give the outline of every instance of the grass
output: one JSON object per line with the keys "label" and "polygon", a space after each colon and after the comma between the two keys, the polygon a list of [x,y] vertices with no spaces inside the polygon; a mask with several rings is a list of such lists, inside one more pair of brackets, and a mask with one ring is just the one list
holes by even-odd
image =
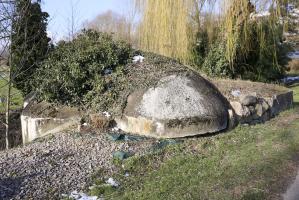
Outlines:
{"label": "grass", "polygon": [[[21,108],[23,103],[23,98],[21,93],[16,88],[12,87],[11,96],[11,109],[13,110]],[[0,96],[2,100],[2,102],[0,102],[0,113],[5,112],[5,108],[6,104],[4,100],[3,102],[3,99],[6,99],[7,93],[7,89],[8,89],[7,85],[7,81],[5,79],[1,78],[0,78]]]}
{"label": "grass", "polygon": [[298,106],[299,102],[299,84],[298,83],[296,84],[291,87],[293,91],[294,96],[294,100],[295,104],[297,104]]}
{"label": "grass", "polygon": [[[231,131],[205,137],[189,138],[183,143],[169,146],[160,151],[148,154],[144,156],[134,157],[128,159],[123,162],[117,173],[113,175],[116,180],[120,181],[121,185],[118,189],[111,190],[110,188],[108,193],[101,191],[100,194],[107,195],[108,199],[218,199],[245,199],[251,200],[256,199],[280,199],[279,195],[285,191],[285,180],[295,175],[297,159],[293,159],[299,152],[299,86],[293,86],[296,106],[292,109],[282,113],[277,117],[266,123],[254,126],[240,126]],[[129,173],[129,177],[124,176],[125,171]]]}

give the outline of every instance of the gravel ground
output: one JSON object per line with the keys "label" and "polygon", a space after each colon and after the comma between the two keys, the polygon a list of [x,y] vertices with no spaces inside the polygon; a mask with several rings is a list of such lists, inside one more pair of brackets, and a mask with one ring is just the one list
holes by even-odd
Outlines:
{"label": "gravel ground", "polygon": [[67,194],[75,190],[79,191],[87,188],[90,183],[91,176],[97,169],[102,168],[112,172],[114,168],[112,162],[114,152],[119,150],[133,152],[136,154],[142,154],[148,150],[156,140],[151,139],[147,139],[140,142],[114,142],[107,139],[106,135],[98,134],[61,133],[49,137],[26,146],[5,151],[0,152],[0,199],[59,199],[62,194]]}

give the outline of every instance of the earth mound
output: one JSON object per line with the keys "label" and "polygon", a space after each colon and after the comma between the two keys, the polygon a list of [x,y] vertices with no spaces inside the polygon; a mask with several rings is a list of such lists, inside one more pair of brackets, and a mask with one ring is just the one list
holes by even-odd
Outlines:
{"label": "earth mound", "polygon": [[[134,87],[134,91],[128,96],[125,108],[121,116],[116,118],[117,126],[121,129],[127,132],[154,137],[163,138],[170,138],[191,136],[196,135],[216,132],[227,128],[228,120],[228,113],[229,105],[227,101],[212,83],[205,79],[197,73],[174,61],[159,56],[159,62],[154,58],[145,56],[145,62],[129,65],[129,77],[134,77],[132,83],[143,82],[143,84]],[[135,77],[145,77],[138,80],[139,79]]]}

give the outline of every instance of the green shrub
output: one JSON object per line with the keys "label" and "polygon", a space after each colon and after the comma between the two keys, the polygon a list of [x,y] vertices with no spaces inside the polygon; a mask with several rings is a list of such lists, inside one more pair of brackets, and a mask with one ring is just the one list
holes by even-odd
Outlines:
{"label": "green shrub", "polygon": [[230,77],[232,76],[232,72],[230,69],[229,63],[226,58],[225,55],[225,48],[223,43],[219,42],[218,42],[214,44],[209,51],[209,52],[204,60],[203,64],[202,65],[202,70],[206,73],[211,76]]}
{"label": "green shrub", "polygon": [[[84,31],[76,38],[72,41],[68,42],[64,41],[59,43],[53,52],[51,52],[48,58],[43,64],[41,69],[36,72],[36,87],[38,88],[39,98],[46,101],[72,105],[85,105],[87,106],[93,103],[99,103],[99,107],[104,107],[117,96],[117,91],[113,91],[113,85],[119,77],[122,77],[123,67],[128,61],[131,56],[132,52],[131,46],[122,41],[117,41],[113,40],[111,35],[90,30],[88,31]],[[108,69],[110,72],[106,73]]]}

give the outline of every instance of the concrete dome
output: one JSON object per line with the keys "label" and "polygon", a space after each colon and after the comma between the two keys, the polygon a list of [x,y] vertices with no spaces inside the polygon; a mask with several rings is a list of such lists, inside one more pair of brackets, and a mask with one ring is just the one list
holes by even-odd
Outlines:
{"label": "concrete dome", "polygon": [[135,91],[128,97],[127,104],[122,117],[116,120],[118,127],[127,132],[159,138],[171,138],[191,136],[196,135],[216,132],[227,128],[228,120],[228,104],[226,100],[212,84],[196,73],[179,74],[175,74],[163,77],[158,83],[144,90]]}

